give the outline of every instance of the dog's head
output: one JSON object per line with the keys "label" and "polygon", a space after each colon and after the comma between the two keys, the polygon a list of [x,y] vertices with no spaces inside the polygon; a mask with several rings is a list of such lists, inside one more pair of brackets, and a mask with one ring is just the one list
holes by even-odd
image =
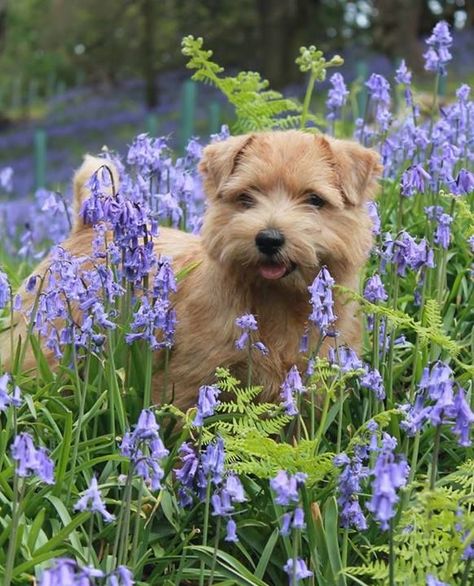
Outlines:
{"label": "dog's head", "polygon": [[246,279],[272,281],[276,284],[306,287],[314,278],[322,264],[352,271],[364,263],[371,245],[371,224],[364,204],[376,194],[377,180],[382,170],[377,153],[350,141],[338,140],[299,131],[259,133],[239,136],[206,146],[200,166],[204,179],[208,202],[202,234],[204,247],[211,257],[239,272]]}

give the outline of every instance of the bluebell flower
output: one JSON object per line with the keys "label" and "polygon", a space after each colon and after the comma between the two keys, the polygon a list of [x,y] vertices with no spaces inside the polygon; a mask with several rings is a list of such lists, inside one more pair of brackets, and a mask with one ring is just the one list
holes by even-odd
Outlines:
{"label": "bluebell flower", "polygon": [[13,384],[12,377],[7,372],[0,377],[0,412],[5,411],[11,404],[15,407],[20,407],[22,403],[21,396],[21,392],[19,386]]}
{"label": "bluebell flower", "polygon": [[74,506],[74,509],[82,512],[85,511],[96,512],[101,514],[105,522],[109,523],[115,520],[115,516],[109,513],[106,509],[105,503],[103,502],[101,493],[99,489],[96,477],[94,476],[91,480],[89,487],[84,492],[83,496],[78,500]]}
{"label": "bluebell flower", "polygon": [[179,451],[181,464],[179,468],[174,469],[175,475],[179,482],[178,495],[181,506],[186,507],[191,505],[193,501],[194,491],[193,489],[196,477],[198,473],[200,465],[199,459],[194,450],[189,444],[184,443],[180,446]]}
{"label": "bluebell flower", "polygon": [[47,484],[54,484],[54,465],[47,452],[44,448],[37,449],[34,445],[32,436],[26,432],[22,432],[16,436],[11,447],[11,454],[16,463],[16,472],[19,477],[26,477],[36,475],[43,482]]}
{"label": "bluebell flower", "polygon": [[294,529],[303,530],[306,528],[306,525],[304,517],[304,512],[302,508],[300,507],[296,507],[293,513],[293,519],[292,526]]}
{"label": "bluebell flower", "polygon": [[197,407],[197,413],[193,423],[194,426],[202,426],[204,422],[204,418],[213,415],[216,407],[219,403],[218,397],[221,391],[217,386],[201,386],[199,389],[199,393]]}
{"label": "bluebell flower", "polygon": [[400,457],[396,457],[394,453],[397,443],[395,439],[384,432],[383,436],[381,449],[372,472],[374,478],[372,484],[372,497],[367,507],[374,515],[383,530],[389,530],[389,521],[396,515],[395,506],[399,500],[397,490],[405,486],[408,478],[409,471],[409,467],[406,461]]}
{"label": "bluebell flower", "polygon": [[239,541],[236,531],[237,527],[235,522],[232,518],[227,521],[226,530],[226,535],[224,539],[227,542],[231,542],[235,543]]}
{"label": "bluebell flower", "polygon": [[[297,583],[300,581],[312,576],[313,572],[308,569],[306,564],[304,560],[300,558],[296,559],[296,565],[294,562],[293,558],[289,558],[283,568],[288,575],[290,580],[289,583],[293,585],[293,575],[295,575]],[[295,564],[295,569],[293,568]]]}
{"label": "bluebell flower", "polygon": [[367,280],[364,290],[364,297],[372,303],[376,303],[379,301],[386,301],[388,298],[385,288],[379,274],[375,274]]}
{"label": "bluebell flower", "polygon": [[246,501],[246,499],[243,486],[238,476],[231,473],[226,477],[225,486],[225,490],[230,496],[233,502],[241,503]]}
{"label": "bluebell flower", "polygon": [[429,574],[428,576],[427,574],[426,586],[450,586],[449,584],[440,580],[439,580],[435,577],[433,575]]}
{"label": "bluebell flower", "polygon": [[338,366],[343,373],[361,369],[363,368],[363,363],[354,350],[344,344],[336,349],[330,347],[328,354],[328,358],[329,362]]}
{"label": "bluebell flower", "polygon": [[247,346],[251,330],[252,331],[256,331],[258,328],[257,322],[253,314],[245,314],[235,319],[235,323],[242,331],[242,333],[235,343],[236,349],[242,350],[246,348]]}
{"label": "bluebell flower", "polygon": [[396,71],[395,80],[398,84],[402,84],[409,85],[411,84],[412,75],[411,71],[407,68],[406,63],[404,59],[402,59],[399,66]]}
{"label": "bluebell flower", "polygon": [[270,480],[270,485],[272,489],[276,494],[275,503],[282,505],[288,505],[292,503],[297,503],[299,500],[298,488],[306,482],[307,475],[303,473],[297,473],[293,475],[289,474],[287,471],[281,470],[275,477]]}
{"label": "bluebell flower", "polygon": [[13,181],[12,183],[13,176],[13,171],[12,167],[5,167],[0,170],[0,186],[5,192],[10,193],[13,188]]}
{"label": "bluebell flower", "polygon": [[474,414],[471,409],[469,404],[466,400],[464,390],[460,386],[453,400],[453,405],[448,408],[447,415],[452,419],[454,419],[454,425],[452,428],[453,433],[458,436],[458,443],[466,448],[472,444],[471,437],[471,429],[474,422]]}
{"label": "bluebell flower", "polygon": [[6,274],[0,269],[0,310],[4,308],[8,303],[10,299],[10,285]]}
{"label": "bluebell flower", "polygon": [[452,37],[449,30],[449,25],[444,21],[439,21],[434,27],[431,35],[426,42],[429,48],[423,56],[425,59],[425,69],[428,71],[433,71],[446,76],[446,64],[453,58],[449,50],[452,44]]}
{"label": "bluebell flower", "polygon": [[401,180],[401,193],[406,197],[410,197],[417,193],[425,193],[426,185],[431,179],[431,175],[425,170],[421,164],[416,164],[411,166],[405,171],[403,172]]}
{"label": "bluebell flower", "polygon": [[295,395],[296,393],[301,394],[306,391],[299,372],[296,366],[292,366],[281,386],[281,390],[280,394],[285,411],[288,415],[293,416],[298,414],[298,410]]}
{"label": "bluebell flower", "polygon": [[359,530],[365,530],[367,527],[367,522],[360,506],[358,496],[361,492],[361,482],[368,477],[369,472],[366,466],[364,466],[362,456],[357,452],[351,460],[346,454],[340,454],[334,458],[333,462],[338,467],[342,467],[342,471],[339,475],[337,484],[338,502],[340,509],[340,517],[342,527],[347,528],[354,527]]}
{"label": "bluebell flower", "polygon": [[322,333],[326,333],[329,327],[333,324],[336,319],[334,312],[334,303],[332,289],[335,283],[327,268],[323,267],[320,271],[310,287],[308,289],[311,295],[310,300],[312,307],[312,312],[309,318],[320,330]]}
{"label": "bluebell flower", "polygon": [[225,456],[224,449],[224,440],[219,436],[216,441],[208,445],[201,459],[203,472],[206,478],[211,478],[214,483],[217,484],[221,482],[223,477]]}
{"label": "bluebell flower", "polygon": [[334,120],[340,116],[340,111],[345,104],[350,93],[345,85],[343,76],[339,73],[335,73],[328,79],[332,86],[328,93],[328,97],[326,104],[328,110],[327,119],[330,120]]}
{"label": "bluebell flower", "polygon": [[171,264],[171,258],[164,256],[160,256],[157,261],[158,267],[153,282],[153,297],[159,297],[168,299],[171,292],[175,293],[177,290],[177,286],[175,276]]}
{"label": "bluebell flower", "polygon": [[456,184],[456,193],[464,195],[467,195],[474,191],[474,173],[466,169],[461,168],[458,174],[455,182]]}
{"label": "bluebell flower", "polygon": [[376,202],[372,201],[368,201],[365,205],[368,214],[372,223],[372,233],[375,237],[380,234],[381,222],[378,212],[378,206]]}
{"label": "bluebell flower", "polygon": [[169,452],[165,447],[159,435],[159,427],[154,414],[151,410],[146,409],[141,412],[137,425],[134,430],[126,433],[123,438],[120,447],[121,454],[129,458],[134,467],[135,473],[149,483],[152,490],[159,490],[161,487],[161,481],[164,475],[164,472],[161,466],[161,460],[167,456]]}
{"label": "bluebell flower", "polygon": [[125,566],[121,565],[113,571],[107,576],[107,581],[106,586],[133,586],[135,583],[132,572]]}
{"label": "bluebell flower", "polygon": [[379,371],[375,369],[367,369],[363,376],[360,378],[360,382],[361,386],[370,390],[374,392],[375,395],[378,400],[384,400],[386,396],[382,378]]}

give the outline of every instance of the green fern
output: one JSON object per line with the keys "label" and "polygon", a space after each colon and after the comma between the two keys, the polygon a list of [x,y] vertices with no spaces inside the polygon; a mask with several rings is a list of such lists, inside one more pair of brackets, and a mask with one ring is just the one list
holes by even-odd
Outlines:
{"label": "green fern", "polygon": [[[279,92],[269,89],[269,83],[256,72],[241,72],[234,76],[223,76],[224,69],[210,59],[214,52],[203,49],[203,39],[190,36],[182,38],[182,52],[188,59],[187,67],[196,70],[191,79],[201,82],[211,84],[224,94],[228,101],[235,109],[236,121],[233,127],[233,132],[242,133],[274,129],[305,128],[308,122],[316,126],[325,126],[325,120],[308,112],[309,102],[309,97],[303,105],[293,99],[286,98]],[[342,63],[341,58],[334,58],[328,62],[322,57],[322,53],[315,50],[305,58],[304,65],[311,69],[303,69],[301,64],[297,61],[302,71],[311,71],[310,85],[319,79],[323,79],[327,68],[336,66]],[[317,77],[313,78],[313,68],[317,68]]]}

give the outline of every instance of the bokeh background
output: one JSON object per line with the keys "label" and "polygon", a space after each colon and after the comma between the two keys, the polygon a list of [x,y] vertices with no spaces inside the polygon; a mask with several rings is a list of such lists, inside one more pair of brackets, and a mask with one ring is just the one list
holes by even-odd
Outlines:
{"label": "bokeh background", "polygon": [[[447,101],[461,80],[469,84],[474,78],[474,0],[361,0],[353,2],[336,0],[0,0],[0,168],[12,167],[15,197],[25,197],[41,186],[64,191],[72,172],[85,152],[99,152],[103,145],[123,153],[138,132],[171,136],[171,142],[178,151],[190,135],[205,137],[229,119],[230,113],[216,90],[189,82],[190,74],[180,50],[181,37],[188,34],[204,37],[206,47],[213,50],[215,59],[231,72],[243,69],[257,70],[270,80],[272,87],[294,97],[301,97],[305,82],[294,63],[300,46],[315,44],[329,56],[338,53],[346,59],[342,71],[347,83],[361,86],[370,73],[380,73],[390,78],[402,56],[416,73],[420,91],[431,86],[432,77],[423,75],[424,41],[437,21],[444,19],[450,23],[454,38],[453,63],[440,91]],[[325,100],[320,93],[321,109]]]}

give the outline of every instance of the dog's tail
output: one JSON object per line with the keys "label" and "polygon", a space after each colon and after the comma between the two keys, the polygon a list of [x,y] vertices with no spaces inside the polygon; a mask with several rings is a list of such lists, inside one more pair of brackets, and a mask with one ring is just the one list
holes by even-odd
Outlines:
{"label": "dog's tail", "polygon": [[100,168],[104,168],[105,181],[101,181],[101,191],[108,195],[114,195],[117,191],[119,187],[119,175],[115,165],[111,160],[107,159],[86,155],[83,163],[80,168],[76,171],[73,181],[73,209],[74,219],[72,232],[76,232],[82,229],[85,225],[81,212],[83,204],[91,195],[89,184],[93,176]]}

